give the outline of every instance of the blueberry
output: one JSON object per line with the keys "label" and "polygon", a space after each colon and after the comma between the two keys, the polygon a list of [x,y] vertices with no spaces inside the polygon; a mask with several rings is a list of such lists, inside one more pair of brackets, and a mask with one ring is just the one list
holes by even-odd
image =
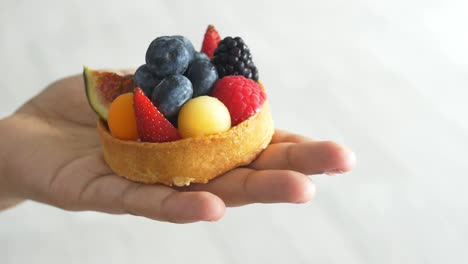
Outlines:
{"label": "blueberry", "polygon": [[148,98],[150,98],[153,90],[159,83],[161,79],[157,77],[153,70],[146,64],[139,66],[134,75],[134,79],[135,85],[136,87],[140,87],[144,93]]}
{"label": "blueberry", "polygon": [[153,103],[163,115],[167,118],[173,117],[177,115],[182,105],[188,100],[192,98],[193,92],[192,84],[189,79],[182,75],[172,75],[163,79],[154,89],[152,94],[151,99]]}
{"label": "blueberry", "polygon": [[190,40],[183,36],[176,35],[178,36],[173,36],[173,37],[178,39],[182,41],[183,42],[185,47],[189,53],[190,59],[189,61],[191,62],[194,58],[196,52],[194,47]]}
{"label": "blueberry", "polygon": [[201,96],[202,95],[206,95],[210,93],[212,87],[218,78],[218,73],[215,66],[208,60],[200,59],[193,61],[189,67],[186,73],[187,78],[192,82],[193,88],[193,97]]}
{"label": "blueberry", "polygon": [[185,71],[183,75],[186,76],[187,76],[188,70],[190,68],[190,64],[194,61],[199,60],[203,60],[210,61],[210,59],[205,53],[201,52],[195,52],[193,60],[189,65],[189,66],[186,71]]}
{"label": "blueberry", "polygon": [[184,41],[177,37],[163,36],[165,37],[159,37],[152,41],[148,48],[146,55],[146,63],[152,67],[150,68],[154,68],[155,73],[159,78],[163,78],[170,75],[179,74],[184,72],[188,66],[191,58],[190,53],[185,46]]}
{"label": "blueberry", "polygon": [[206,60],[210,60],[208,56],[205,53],[201,52],[196,52],[194,55],[193,61],[194,59],[194,61],[200,59]]}

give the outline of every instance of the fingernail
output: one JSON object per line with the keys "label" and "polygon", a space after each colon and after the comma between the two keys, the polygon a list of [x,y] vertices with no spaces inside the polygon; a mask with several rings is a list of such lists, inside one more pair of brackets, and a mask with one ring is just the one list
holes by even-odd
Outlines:
{"label": "fingernail", "polygon": [[301,199],[297,200],[296,203],[300,204],[309,202],[310,201],[314,198],[316,193],[316,189],[315,185],[309,178],[309,184],[307,184],[305,188],[302,196]]}
{"label": "fingernail", "polygon": [[345,172],[345,171],[338,169],[334,169],[332,170],[331,170],[324,172],[325,174],[330,176],[334,176],[342,174],[346,173]]}
{"label": "fingernail", "polygon": [[348,163],[349,169],[351,169],[355,166],[356,162],[356,154],[354,152],[350,152],[348,158]]}
{"label": "fingernail", "polygon": [[342,161],[341,165],[337,166],[340,168],[336,168],[325,171],[324,174],[326,174],[332,176],[341,174],[345,174],[353,169],[356,163],[356,155],[353,151],[348,151],[348,152],[340,158],[344,161]]}

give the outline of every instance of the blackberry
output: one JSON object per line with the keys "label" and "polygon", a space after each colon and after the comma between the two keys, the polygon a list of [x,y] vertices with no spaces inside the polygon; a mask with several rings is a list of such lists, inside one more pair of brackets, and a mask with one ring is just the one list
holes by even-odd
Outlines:
{"label": "blackberry", "polygon": [[259,77],[258,70],[252,60],[252,56],[248,47],[243,40],[239,37],[231,38],[233,37],[227,37],[220,41],[214,53],[214,56],[212,60],[213,64],[215,65],[218,72],[219,78],[229,75],[241,75],[247,78],[253,79],[254,81],[258,81]]}

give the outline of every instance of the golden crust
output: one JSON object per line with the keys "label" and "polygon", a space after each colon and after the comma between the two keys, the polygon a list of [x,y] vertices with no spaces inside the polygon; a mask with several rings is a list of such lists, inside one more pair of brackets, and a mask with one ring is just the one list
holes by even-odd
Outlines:
{"label": "golden crust", "polygon": [[179,186],[188,185],[192,182],[197,183],[206,183],[210,180],[224,173],[237,167],[246,165],[252,162],[257,156],[270,142],[274,132],[274,128],[268,102],[265,102],[260,111],[255,115],[226,132],[199,138],[188,138],[166,143],[152,143],[118,140],[111,135],[103,121],[98,120],[97,124],[100,138],[102,143],[104,158],[113,171],[117,174],[131,180],[144,183],[160,183],[171,186],[175,185]]}

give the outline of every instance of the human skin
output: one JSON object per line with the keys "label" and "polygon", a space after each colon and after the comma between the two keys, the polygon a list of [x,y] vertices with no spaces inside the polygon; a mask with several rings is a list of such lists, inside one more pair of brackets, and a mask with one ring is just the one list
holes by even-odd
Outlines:
{"label": "human skin", "polygon": [[25,200],[33,200],[71,211],[91,210],[115,214],[130,214],[142,216],[156,220],[178,223],[219,220],[224,214],[226,207],[239,206],[255,203],[304,203],[310,201],[315,193],[315,186],[308,175],[327,173],[336,174],[347,172],[354,167],[355,157],[352,151],[345,147],[330,141],[319,141],[282,130],[276,130],[271,143],[254,162],[248,166],[235,169],[205,184],[193,184],[189,187],[175,188],[159,185],[146,185],[130,181],[115,175],[104,161],[96,128],[96,115],[89,106],[85,94],[81,74],[59,80],[28,101],[14,113],[0,121],[0,210],[13,206]]}

